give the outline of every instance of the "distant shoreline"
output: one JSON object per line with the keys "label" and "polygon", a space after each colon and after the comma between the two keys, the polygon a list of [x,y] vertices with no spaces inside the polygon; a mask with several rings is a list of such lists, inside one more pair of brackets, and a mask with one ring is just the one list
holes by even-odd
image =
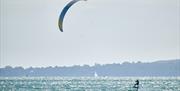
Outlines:
{"label": "distant shoreline", "polygon": [[98,76],[103,77],[176,77],[180,76],[180,59],[176,59],[176,60],[163,61],[159,61],[148,63],[144,63],[140,62],[134,63],[125,62],[121,64],[107,64],[103,65],[99,64],[95,64],[94,66],[85,65],[81,66],[77,65],[69,67],[63,66],[65,67],[61,67],[55,66],[56,67],[51,67],[33,68],[32,67],[24,69],[23,67],[15,67],[7,66],[4,68],[0,68],[0,77],[37,77],[41,76],[48,77],[57,77],[55,76],[62,77],[94,77],[94,73],[96,72]]}

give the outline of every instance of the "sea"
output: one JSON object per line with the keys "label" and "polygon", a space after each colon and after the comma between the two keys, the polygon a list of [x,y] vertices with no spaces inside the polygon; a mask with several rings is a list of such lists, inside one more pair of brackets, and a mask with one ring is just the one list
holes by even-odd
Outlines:
{"label": "sea", "polygon": [[[180,91],[180,77],[0,77],[0,91]],[[133,87],[135,83],[136,80],[139,80],[139,88],[138,90],[134,88]]]}

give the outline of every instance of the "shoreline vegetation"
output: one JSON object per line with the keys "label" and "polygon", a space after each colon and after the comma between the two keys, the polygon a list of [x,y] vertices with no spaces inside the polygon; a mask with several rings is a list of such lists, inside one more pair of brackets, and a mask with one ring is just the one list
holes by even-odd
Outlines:
{"label": "shoreline vegetation", "polygon": [[130,62],[125,62],[121,64],[115,64],[117,63],[111,64],[102,64],[104,65],[98,64],[93,65],[95,66],[83,65],[84,66],[76,65],[67,67],[65,66],[61,66],[63,67],[58,66],[52,67],[53,66],[45,67],[31,67],[27,68],[19,67],[15,67],[7,66],[3,68],[0,68],[0,77],[34,77],[47,76],[51,76],[56,77],[54,76],[67,77],[94,77],[94,73],[99,76],[102,77],[179,77],[180,75],[180,59],[175,59],[177,60],[173,60],[159,61],[147,63],[137,62],[128,63]]}

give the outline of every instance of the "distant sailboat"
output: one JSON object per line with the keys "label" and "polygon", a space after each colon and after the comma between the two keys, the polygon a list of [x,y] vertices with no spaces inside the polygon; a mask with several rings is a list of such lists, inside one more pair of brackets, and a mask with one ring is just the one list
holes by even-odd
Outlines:
{"label": "distant sailboat", "polygon": [[98,77],[98,75],[95,71],[94,76],[94,77]]}

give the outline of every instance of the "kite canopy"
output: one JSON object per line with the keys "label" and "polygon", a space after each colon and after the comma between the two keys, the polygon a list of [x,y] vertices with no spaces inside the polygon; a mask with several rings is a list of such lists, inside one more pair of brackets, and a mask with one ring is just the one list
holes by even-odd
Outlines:
{"label": "kite canopy", "polygon": [[88,1],[86,0],[73,0],[67,4],[63,9],[60,15],[58,23],[59,28],[62,33],[63,31],[63,21],[66,14],[70,7],[76,3],[76,2],[81,1]]}

